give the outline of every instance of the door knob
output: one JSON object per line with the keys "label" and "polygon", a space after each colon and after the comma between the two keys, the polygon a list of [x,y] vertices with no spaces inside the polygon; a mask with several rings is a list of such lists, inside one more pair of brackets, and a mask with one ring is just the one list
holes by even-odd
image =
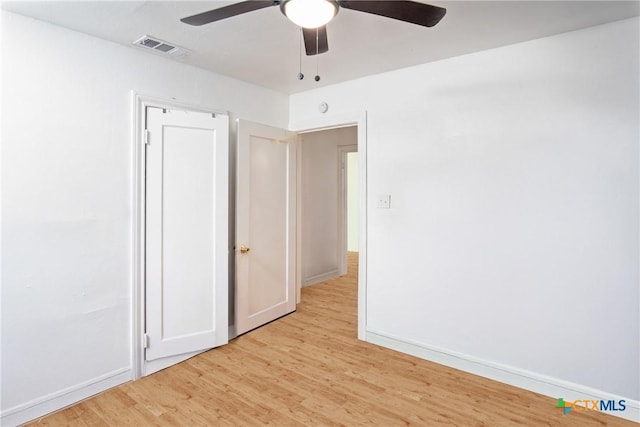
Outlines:
{"label": "door knob", "polygon": [[249,252],[250,250],[250,248],[243,245],[239,247],[241,248],[239,249],[240,253],[245,254]]}

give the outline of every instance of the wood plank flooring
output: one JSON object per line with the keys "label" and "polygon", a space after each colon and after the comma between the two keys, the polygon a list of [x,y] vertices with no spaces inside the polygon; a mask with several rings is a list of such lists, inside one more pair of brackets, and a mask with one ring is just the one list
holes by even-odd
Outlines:
{"label": "wood plank flooring", "polygon": [[83,402],[31,423],[35,426],[310,426],[316,425],[375,426],[515,426],[637,426],[637,424],[598,412],[571,412],[564,416],[553,399],[356,340],[357,254],[349,254],[349,275],[302,289],[302,301],[296,312],[237,338],[228,345],[205,353],[145,378],[119,386]]}

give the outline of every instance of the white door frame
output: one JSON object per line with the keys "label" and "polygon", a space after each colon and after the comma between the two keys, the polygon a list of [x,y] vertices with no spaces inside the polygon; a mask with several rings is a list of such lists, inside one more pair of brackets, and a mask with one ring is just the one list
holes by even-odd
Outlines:
{"label": "white door frame", "polygon": [[[289,130],[298,133],[306,133],[357,125],[357,142],[359,157],[359,251],[358,286],[358,339],[366,341],[366,299],[367,245],[367,111],[338,114],[326,114],[316,118],[296,123],[290,123]],[[297,264],[298,297],[300,295],[301,283],[301,233],[298,227]]]}
{"label": "white door frame", "polygon": [[146,158],[145,153],[145,145],[146,107],[152,107],[170,109],[179,109],[207,113],[228,115],[227,111],[209,106],[195,105],[143,94],[131,90],[132,114],[132,127],[131,180],[132,184],[131,201],[132,210],[131,249],[132,258],[131,279],[131,317],[132,321],[131,346],[131,353],[132,379],[140,378],[144,372],[144,343],[145,311],[145,243],[146,239],[145,220],[146,216],[145,205],[146,196],[145,191]]}
{"label": "white door frame", "polygon": [[338,211],[338,246],[337,250],[339,263],[339,274],[343,275],[347,274],[348,230],[348,210],[347,187],[348,183],[347,166],[347,153],[358,153],[357,145],[346,145],[344,146],[338,146],[338,167],[339,175],[338,180],[339,184]]}

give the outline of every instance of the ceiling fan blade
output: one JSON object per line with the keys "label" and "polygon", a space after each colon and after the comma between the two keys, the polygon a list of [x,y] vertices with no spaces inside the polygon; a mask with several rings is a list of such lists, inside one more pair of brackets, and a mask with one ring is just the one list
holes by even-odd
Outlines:
{"label": "ceiling fan blade", "polygon": [[442,19],[446,13],[446,9],[440,7],[412,1],[398,0],[337,0],[340,7],[373,14],[419,25],[429,27],[436,25]]}
{"label": "ceiling fan blade", "polygon": [[322,26],[316,29],[311,29],[303,28],[303,36],[305,45],[306,55],[310,56],[324,53],[328,51],[328,43],[326,26]]}
{"label": "ceiling fan blade", "polygon": [[250,0],[237,3],[191,16],[181,19],[181,22],[191,25],[199,26],[227,18],[279,4],[279,1],[267,0]]}

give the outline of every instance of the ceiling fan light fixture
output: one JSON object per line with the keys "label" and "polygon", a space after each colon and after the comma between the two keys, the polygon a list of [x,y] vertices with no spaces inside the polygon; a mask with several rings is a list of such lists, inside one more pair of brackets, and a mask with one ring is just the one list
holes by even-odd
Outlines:
{"label": "ceiling fan light fixture", "polygon": [[338,7],[337,2],[333,0],[284,0],[281,4],[281,10],[284,15],[298,26],[305,28],[318,28],[328,23],[338,13]]}

